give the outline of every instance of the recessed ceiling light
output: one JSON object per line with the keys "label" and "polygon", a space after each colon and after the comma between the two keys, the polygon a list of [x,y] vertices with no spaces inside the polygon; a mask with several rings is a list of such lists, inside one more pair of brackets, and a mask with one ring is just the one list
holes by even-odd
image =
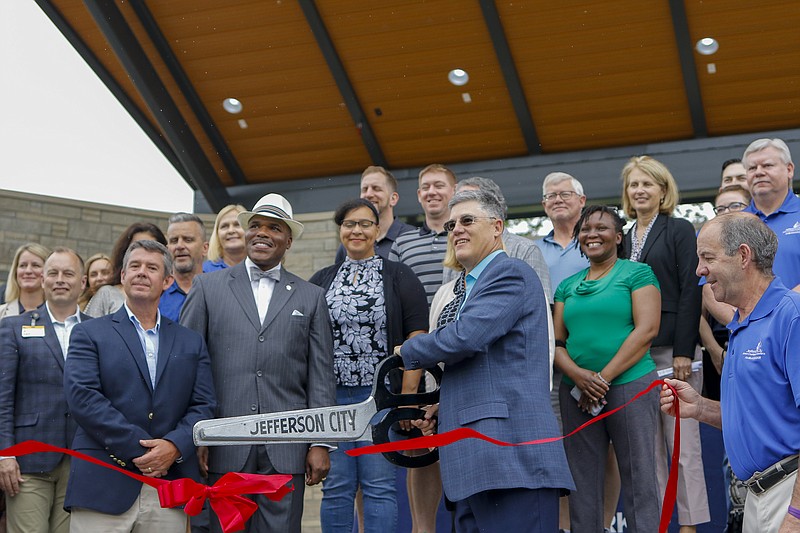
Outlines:
{"label": "recessed ceiling light", "polygon": [[707,37],[701,39],[697,42],[695,47],[697,52],[702,55],[711,55],[717,52],[719,48],[719,44],[717,40],[711,37]]}
{"label": "recessed ceiling light", "polygon": [[461,69],[452,69],[448,74],[448,79],[450,83],[456,86],[462,86],[468,83],[469,79],[469,75],[465,70]]}
{"label": "recessed ceiling light", "polygon": [[233,98],[226,98],[223,102],[223,107],[228,113],[233,114],[237,114],[241,112],[243,107],[241,102],[237,99]]}

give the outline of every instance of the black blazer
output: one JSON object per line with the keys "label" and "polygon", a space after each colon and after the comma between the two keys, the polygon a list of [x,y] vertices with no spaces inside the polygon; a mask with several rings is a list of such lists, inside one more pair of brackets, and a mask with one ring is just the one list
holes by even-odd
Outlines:
{"label": "black blazer", "polygon": [[[638,261],[648,264],[652,268],[660,284],[662,308],[660,329],[651,346],[673,346],[673,355],[693,358],[696,345],[699,341],[699,319],[701,314],[702,290],[696,272],[698,261],[696,249],[696,232],[691,223],[686,220],[660,214],[651,229]],[[624,238],[625,254],[629,259],[632,249],[630,230]]]}

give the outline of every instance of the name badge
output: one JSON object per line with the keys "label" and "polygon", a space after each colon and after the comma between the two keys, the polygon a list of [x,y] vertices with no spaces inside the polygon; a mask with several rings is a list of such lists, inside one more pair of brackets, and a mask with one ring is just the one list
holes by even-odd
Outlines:
{"label": "name badge", "polygon": [[23,338],[41,338],[45,337],[45,326],[22,326],[21,334]]}

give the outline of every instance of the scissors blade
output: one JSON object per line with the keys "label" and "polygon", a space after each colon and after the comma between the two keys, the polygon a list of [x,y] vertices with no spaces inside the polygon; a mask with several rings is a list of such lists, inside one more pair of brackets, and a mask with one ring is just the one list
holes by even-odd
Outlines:
{"label": "scissors blade", "polygon": [[193,439],[196,446],[251,445],[270,443],[333,443],[347,441],[366,440],[371,441],[370,422],[376,413],[376,403],[371,395],[366,401],[354,404],[296,410],[198,421],[193,427]]}

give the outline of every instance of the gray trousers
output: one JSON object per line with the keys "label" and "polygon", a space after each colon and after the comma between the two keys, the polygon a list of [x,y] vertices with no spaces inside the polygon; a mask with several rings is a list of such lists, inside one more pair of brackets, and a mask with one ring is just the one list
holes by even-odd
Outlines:
{"label": "gray trousers", "polygon": [[[292,476],[294,489],[277,502],[270,500],[263,495],[254,496],[258,508],[246,524],[246,533],[300,533],[301,529],[305,485],[304,480],[304,475],[300,474]],[[241,472],[261,474],[279,474],[269,460],[263,445],[251,446],[251,452]],[[221,533],[222,531],[218,518],[212,509],[210,515],[210,529],[212,533]],[[209,485],[214,485],[223,475],[210,472],[209,477]]]}
{"label": "gray trousers", "polygon": [[[570,509],[570,529],[572,533],[596,533],[604,530],[604,477],[609,439],[613,444],[618,462],[623,490],[625,515],[628,533],[651,533],[658,530],[661,504],[656,475],[654,438],[659,408],[659,391],[653,390],[624,409],[588,427],[563,441],[576,489],[569,497]],[[576,401],[570,394],[571,386],[562,383],[559,389],[560,405],[565,435],[594,417],[580,410]],[[658,376],[653,372],[643,377],[623,385],[613,385],[606,396],[607,404],[603,412],[621,406],[647,387]]]}

